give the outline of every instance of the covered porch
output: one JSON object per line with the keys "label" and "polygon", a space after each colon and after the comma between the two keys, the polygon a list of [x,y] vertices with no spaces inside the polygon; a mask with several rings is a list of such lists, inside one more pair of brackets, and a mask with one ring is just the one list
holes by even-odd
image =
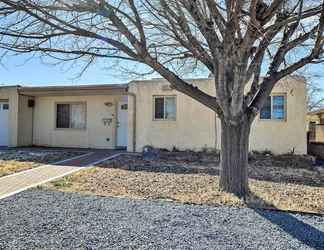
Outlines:
{"label": "covered porch", "polygon": [[110,149],[121,148],[126,148],[127,144],[127,136],[128,124],[127,126],[128,107],[127,85],[121,84],[114,85],[93,85],[57,86],[35,87],[16,87],[16,97],[18,100],[18,104],[13,104],[9,111],[9,116],[16,114],[16,128],[8,122],[9,129],[8,134],[9,137],[16,133],[16,139],[4,146],[16,147],[19,146],[28,146],[65,147]]}

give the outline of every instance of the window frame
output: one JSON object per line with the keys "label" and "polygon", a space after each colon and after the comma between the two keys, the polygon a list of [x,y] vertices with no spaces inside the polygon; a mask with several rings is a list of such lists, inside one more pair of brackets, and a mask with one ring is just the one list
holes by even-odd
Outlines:
{"label": "window frame", "polygon": [[[54,107],[55,116],[54,119],[54,129],[57,130],[79,130],[77,131],[87,130],[87,102],[85,101],[80,101],[75,102],[55,102]],[[72,120],[70,116],[69,119],[69,128],[58,128],[57,125],[57,107],[60,103],[61,104],[69,105],[70,113],[71,114],[72,114],[71,109],[72,109],[72,105],[84,105],[85,109],[85,124],[84,128],[72,128],[71,125]]]}
{"label": "window frame", "polygon": [[[285,93],[274,93],[270,95],[271,99],[271,108],[270,119],[262,118],[261,117],[261,109],[258,116],[260,121],[271,121],[286,122],[287,120],[287,94]],[[276,96],[283,96],[284,100],[284,115],[283,119],[279,119],[273,118],[273,97],[275,97]]]}
{"label": "window frame", "polygon": [[9,103],[2,103],[1,106],[1,110],[9,111],[10,108]]}
{"label": "window frame", "polygon": [[[176,121],[177,119],[177,96],[175,95],[153,95],[153,112],[152,117],[153,115],[153,121]],[[170,97],[174,98],[175,108],[175,118],[170,119],[166,118],[165,119],[166,103],[165,99]],[[163,117],[165,118],[156,118],[155,115],[155,99],[158,98],[163,98],[163,102],[164,106]]]}

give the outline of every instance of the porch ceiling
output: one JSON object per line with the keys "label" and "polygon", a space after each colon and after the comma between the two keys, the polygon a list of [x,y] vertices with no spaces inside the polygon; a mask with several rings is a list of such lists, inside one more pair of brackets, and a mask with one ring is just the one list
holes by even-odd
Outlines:
{"label": "porch ceiling", "polygon": [[105,85],[86,85],[64,86],[56,86],[34,87],[22,87],[18,88],[18,92],[22,95],[33,96],[72,96],[95,95],[127,95],[127,90],[128,84],[113,84],[109,85],[107,84]]}

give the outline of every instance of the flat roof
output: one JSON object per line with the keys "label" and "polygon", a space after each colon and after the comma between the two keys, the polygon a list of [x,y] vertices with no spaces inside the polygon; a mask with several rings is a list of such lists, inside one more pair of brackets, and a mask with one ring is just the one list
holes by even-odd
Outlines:
{"label": "flat roof", "polygon": [[17,88],[22,86],[19,85],[0,85],[0,89],[3,88]]}
{"label": "flat roof", "polygon": [[111,94],[126,94],[127,92],[128,84],[104,84],[100,85],[80,85],[58,86],[38,86],[32,87],[30,86],[18,87],[19,94],[34,96],[39,96],[68,95],[95,95],[106,94],[104,95]]}
{"label": "flat roof", "polygon": [[41,86],[16,86],[20,88],[18,89],[23,91],[26,90],[33,90],[37,91],[50,90],[66,90],[85,89],[87,90],[92,89],[123,89],[127,88],[128,84],[103,84],[99,85],[67,85],[59,86],[55,85]]}

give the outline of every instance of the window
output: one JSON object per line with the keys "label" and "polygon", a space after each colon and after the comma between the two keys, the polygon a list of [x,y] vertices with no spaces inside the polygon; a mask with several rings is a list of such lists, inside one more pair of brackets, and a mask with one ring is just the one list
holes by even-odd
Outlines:
{"label": "window", "polygon": [[66,128],[81,129],[85,129],[86,127],[86,104],[84,103],[70,103],[65,104],[57,104],[56,107],[56,128]]}
{"label": "window", "polygon": [[174,96],[155,96],[154,99],[154,119],[157,120],[175,120],[176,118],[176,97]]}
{"label": "window", "polygon": [[266,102],[260,112],[260,119],[265,119],[284,120],[285,118],[285,96],[283,95],[272,95],[274,96],[269,96],[266,101]]}
{"label": "window", "polygon": [[260,112],[260,119],[271,119],[271,96],[269,96],[266,101]]}
{"label": "window", "polygon": [[127,110],[128,108],[128,104],[122,104],[121,106],[121,110]]}
{"label": "window", "polygon": [[3,104],[3,110],[9,110],[9,104]]}

